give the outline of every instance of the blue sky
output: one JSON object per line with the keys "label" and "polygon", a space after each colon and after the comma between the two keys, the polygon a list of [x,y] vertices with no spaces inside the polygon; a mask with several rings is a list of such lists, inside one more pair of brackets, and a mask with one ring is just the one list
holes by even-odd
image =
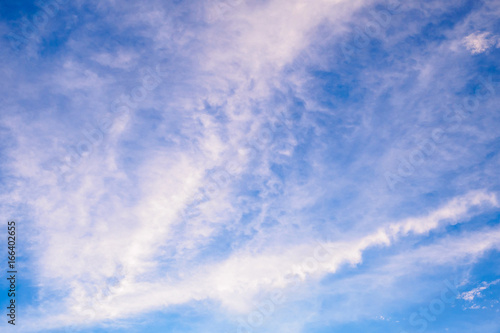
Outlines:
{"label": "blue sky", "polygon": [[[366,0],[80,1],[2,2],[0,6],[1,57],[0,168],[0,217],[17,222],[18,281],[16,326],[8,325],[4,310],[1,332],[128,332],[321,333],[500,332],[500,130],[500,69],[500,3],[496,1],[378,1]],[[7,247],[7,226],[0,228],[1,246]],[[6,292],[0,292],[3,309],[9,301]],[[7,279],[1,278],[0,288],[8,290]]]}

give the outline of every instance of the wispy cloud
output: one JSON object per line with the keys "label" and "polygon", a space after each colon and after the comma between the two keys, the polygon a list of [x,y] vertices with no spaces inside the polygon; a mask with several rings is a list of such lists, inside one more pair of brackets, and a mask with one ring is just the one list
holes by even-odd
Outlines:
{"label": "wispy cloud", "polygon": [[[26,304],[21,332],[102,326],[125,331],[145,317],[161,312],[189,322],[182,331],[197,330],[203,319],[187,320],[185,308],[203,312],[214,331],[236,331],[245,327],[257,331],[362,331],[375,319],[383,332],[398,329],[419,304],[429,304],[440,292],[436,281],[452,280],[451,275],[473,275],[477,263],[495,263],[490,254],[499,250],[498,113],[497,29],[493,19],[500,8],[495,2],[469,3],[319,0],[225,1],[165,2],[154,0],[141,3],[129,1],[76,2],[60,7],[32,48],[14,51],[4,38],[1,71],[5,89],[0,92],[4,110],[1,114],[1,214],[25,226],[26,275],[38,298]],[[42,7],[13,5],[2,18],[0,29],[4,34],[14,31],[22,16],[32,17]],[[347,45],[355,45],[356,33],[370,34],[376,21],[380,28],[350,53]],[[403,178],[398,170],[409,159],[419,167]],[[461,302],[478,296],[484,289],[461,293]],[[402,179],[390,188],[386,175],[391,172]],[[148,323],[147,331],[167,331],[171,322],[160,328]],[[46,306],[57,303],[62,307],[55,313],[47,313]],[[497,281],[491,276],[474,281]],[[15,55],[25,51],[30,60]],[[441,318],[455,328],[445,313]],[[435,139],[433,147],[421,145]]]}

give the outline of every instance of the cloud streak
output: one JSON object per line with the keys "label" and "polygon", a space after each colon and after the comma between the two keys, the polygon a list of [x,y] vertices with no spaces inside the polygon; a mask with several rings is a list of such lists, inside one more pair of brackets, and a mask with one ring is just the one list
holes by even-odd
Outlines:
{"label": "cloud streak", "polygon": [[[495,36],[499,35],[491,18],[500,10],[494,3],[468,4],[328,0],[172,2],[151,0],[141,4],[130,1],[73,2],[46,24],[49,30],[31,51],[31,62],[15,57],[12,49],[4,47],[2,71],[6,88],[0,92],[5,112],[0,113],[2,204],[3,215],[26,226],[26,275],[38,298],[25,306],[26,319],[20,331],[97,328],[104,324],[119,331],[157,314],[169,321],[166,327],[145,327],[150,331],[174,329],[174,320],[189,321],[185,308],[207,317],[214,330],[311,331],[321,330],[364,331],[376,319],[382,330],[390,331],[411,314],[413,290],[434,290],[426,274],[441,282],[454,274],[475,275],[474,265],[491,263],[499,245],[498,220],[498,106]],[[351,53],[359,29],[369,35],[376,21],[381,29]],[[0,28],[6,35],[19,22],[15,8],[3,20]],[[400,173],[398,169],[405,160],[418,165],[418,172]],[[203,319],[196,318],[178,330],[197,330]],[[57,314],[48,314],[43,308],[55,302],[63,307]],[[387,172],[401,178],[388,183]],[[496,281],[490,275],[477,281]]]}

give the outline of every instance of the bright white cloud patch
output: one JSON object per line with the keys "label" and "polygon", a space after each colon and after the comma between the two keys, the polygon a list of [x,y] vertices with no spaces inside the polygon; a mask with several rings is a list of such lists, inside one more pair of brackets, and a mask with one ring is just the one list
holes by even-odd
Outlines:
{"label": "bright white cloud patch", "polygon": [[463,39],[463,43],[467,49],[473,54],[478,54],[482,53],[486,51],[492,47],[496,47],[496,48],[500,47],[500,39],[497,35],[493,35],[489,32],[477,32],[469,35]]}
{"label": "bright white cloud patch", "polygon": [[479,297],[483,297],[482,292],[490,287],[500,283],[500,279],[489,283],[487,282],[482,282],[480,286],[469,291],[465,292],[460,295],[461,298],[468,301],[472,301],[476,298]]}

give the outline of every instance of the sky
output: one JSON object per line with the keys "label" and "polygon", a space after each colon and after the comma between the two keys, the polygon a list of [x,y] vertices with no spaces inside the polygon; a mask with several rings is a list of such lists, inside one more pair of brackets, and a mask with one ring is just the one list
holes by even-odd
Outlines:
{"label": "sky", "polygon": [[[325,333],[500,332],[500,60],[500,1],[384,0],[48,0],[0,2],[0,205],[0,245],[4,250],[0,273],[1,332],[262,333]],[[16,222],[16,325],[8,324],[7,226],[8,220]]]}

